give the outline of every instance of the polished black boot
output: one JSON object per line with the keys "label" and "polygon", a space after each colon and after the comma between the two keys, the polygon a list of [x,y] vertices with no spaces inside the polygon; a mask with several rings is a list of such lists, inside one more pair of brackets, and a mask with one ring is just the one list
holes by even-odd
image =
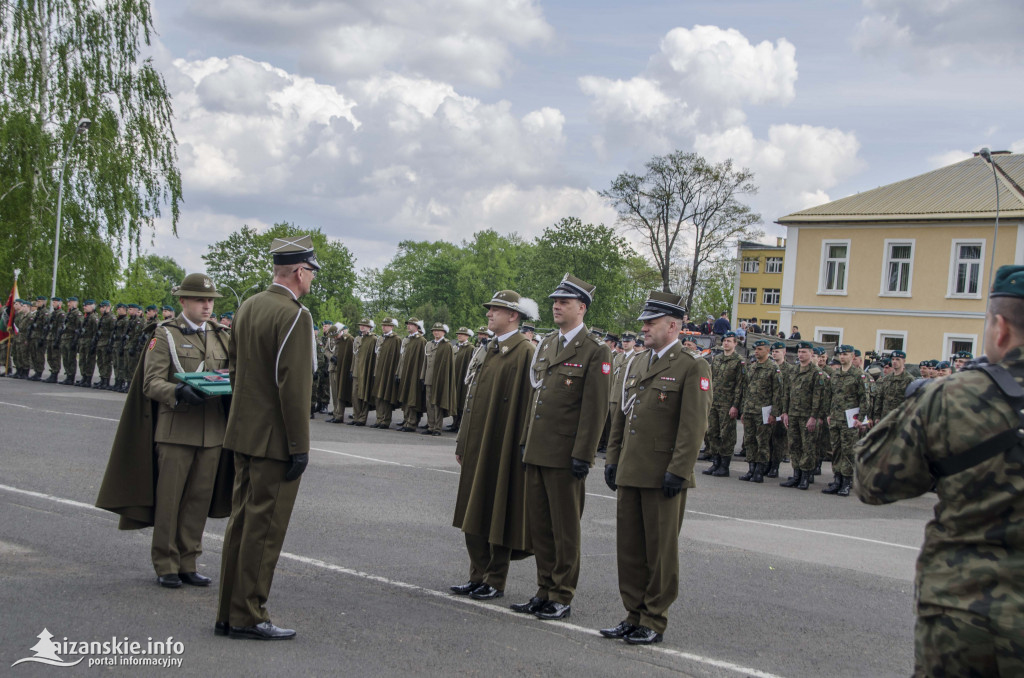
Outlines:
{"label": "polished black boot", "polygon": [[799,470],[794,470],[794,475],[787,480],[779,483],[783,487],[791,488],[793,487],[797,487],[802,480],[803,472]]}
{"label": "polished black boot", "polygon": [[43,380],[47,383],[57,383],[58,381],[58,377],[56,373],[51,373],[51,375],[45,380]]}
{"label": "polished black boot", "polygon": [[809,485],[812,481],[812,474],[808,471],[798,471],[799,476],[800,474],[799,482],[796,487],[800,490],[805,490],[809,489]]}
{"label": "polished black boot", "polygon": [[721,457],[713,457],[712,465],[700,472],[704,475],[713,475],[714,471],[718,469],[721,463]]}
{"label": "polished black boot", "polygon": [[758,483],[763,483],[767,464],[759,462],[754,464],[754,472],[751,478],[751,482]]}
{"label": "polished black boot", "polygon": [[845,497],[849,496],[852,488],[853,476],[842,476],[842,481],[841,485],[836,494],[839,496]]}
{"label": "polished black boot", "polygon": [[755,464],[752,462],[748,462],[748,470],[745,474],[738,477],[739,481],[749,481],[753,478],[754,474],[754,470]]}
{"label": "polished black boot", "polygon": [[724,457],[719,457],[719,465],[712,475],[714,477],[729,477],[730,473],[729,470],[731,461],[731,457],[728,456]]}
{"label": "polished black boot", "polygon": [[829,483],[822,491],[822,493],[827,494],[836,494],[839,490],[842,484],[842,478],[844,477],[837,473],[834,478],[833,482]]}
{"label": "polished black boot", "polygon": [[769,462],[767,473],[766,472],[765,477],[774,479],[778,477],[779,472],[779,468],[780,462]]}

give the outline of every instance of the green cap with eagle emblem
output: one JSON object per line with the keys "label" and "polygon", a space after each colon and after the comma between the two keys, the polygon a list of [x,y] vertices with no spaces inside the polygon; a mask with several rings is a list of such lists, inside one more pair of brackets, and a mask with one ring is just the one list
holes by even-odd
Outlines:
{"label": "green cap with eagle emblem", "polygon": [[186,276],[180,285],[172,291],[172,295],[182,297],[219,298],[223,296],[218,293],[212,280],[205,273],[193,273]]}

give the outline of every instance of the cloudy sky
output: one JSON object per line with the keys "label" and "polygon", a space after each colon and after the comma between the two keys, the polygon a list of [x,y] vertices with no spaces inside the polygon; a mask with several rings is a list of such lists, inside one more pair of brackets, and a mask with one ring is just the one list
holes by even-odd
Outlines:
{"label": "cloudy sky", "polygon": [[157,34],[153,53],[173,93],[185,198],[176,239],[163,222],[151,248],[196,271],[207,246],[244,225],[262,227],[284,220],[341,238],[356,255],[358,268],[386,264],[402,239],[458,241],[485,227],[532,236],[566,215],[612,225],[616,215],[598,195],[620,171],[639,171],[652,155],[691,149],[714,161],[729,159],[754,171],[761,192],[750,202],[762,215],[768,236],[784,234],[773,221],[790,212],[898,180],[962,159],[981,147],[1024,152],[1024,46],[1024,4],[1018,0],[632,0],[155,0]]}

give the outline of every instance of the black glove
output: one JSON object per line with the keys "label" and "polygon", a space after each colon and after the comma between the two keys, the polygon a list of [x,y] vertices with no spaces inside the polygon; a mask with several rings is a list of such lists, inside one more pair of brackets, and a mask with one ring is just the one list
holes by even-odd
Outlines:
{"label": "black glove", "polygon": [[331,364],[332,364],[336,365],[338,361],[336,356],[332,356],[330,359]]}
{"label": "black glove", "polygon": [[604,469],[605,481],[607,486],[613,491],[617,491],[617,486],[615,482],[617,468],[617,464],[606,464]]}
{"label": "black glove", "polygon": [[572,457],[571,474],[577,479],[583,479],[589,474],[589,464],[581,460]]}
{"label": "black glove", "polygon": [[299,478],[303,473],[308,463],[309,456],[308,453],[291,455],[289,467],[285,475],[285,481],[293,481]]}
{"label": "black glove", "polygon": [[672,498],[679,494],[682,488],[683,483],[683,479],[670,472],[666,472],[663,481],[663,491],[666,498]]}
{"label": "black glove", "polygon": [[175,390],[175,395],[176,403],[184,401],[191,405],[203,405],[206,400],[188,384],[183,382],[176,385]]}

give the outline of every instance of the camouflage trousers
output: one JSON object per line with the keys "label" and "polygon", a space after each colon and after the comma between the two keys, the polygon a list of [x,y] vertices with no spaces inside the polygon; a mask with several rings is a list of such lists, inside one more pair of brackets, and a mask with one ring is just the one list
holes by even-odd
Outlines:
{"label": "camouflage trousers", "polygon": [[108,352],[107,346],[97,346],[96,359],[98,364],[100,380],[102,384],[108,384],[112,372],[113,362],[112,353]]}
{"label": "camouflage trousers", "polygon": [[91,384],[95,370],[96,358],[96,351],[89,346],[80,347],[78,354],[78,362],[79,370],[82,376],[82,380]]}
{"label": "camouflage trousers", "polygon": [[77,372],[77,352],[70,343],[62,343],[60,346],[61,359],[66,379],[74,379]]}
{"label": "camouflage trousers", "polygon": [[961,678],[997,676],[1024,676],[1024,631],[1004,632],[993,627],[986,618],[957,610],[945,610],[943,614],[919,615],[915,628],[915,665],[914,676],[920,678]]}
{"label": "camouflage trousers", "polygon": [[859,439],[859,429],[848,427],[844,417],[842,422],[837,422],[836,417],[832,417],[832,423],[829,428],[832,452],[832,464],[834,473],[852,477],[854,472],[854,453],[853,449]]}
{"label": "camouflage trousers", "polygon": [[809,417],[791,416],[789,420],[788,437],[788,446],[793,468],[803,471],[812,471],[817,463],[817,453],[818,435],[821,425],[812,432],[808,431],[806,427]]}
{"label": "camouflage trousers", "polygon": [[778,465],[785,457],[789,456],[788,436],[788,432],[785,426],[781,420],[777,420],[771,427],[770,452],[770,460],[772,464]]}
{"label": "camouflage trousers", "polygon": [[719,457],[732,457],[735,450],[737,435],[736,420],[729,417],[730,406],[711,406],[708,417],[708,431],[707,436],[710,444],[709,451],[712,456]]}
{"label": "camouflage trousers", "polygon": [[36,341],[32,341],[30,346],[31,366],[37,376],[41,376],[45,368],[46,354],[45,344],[40,345],[40,343]]}
{"label": "camouflage trousers", "polygon": [[53,345],[52,343],[48,343],[46,347],[46,360],[52,377],[55,376],[60,372],[61,366],[61,355],[59,345]]}
{"label": "camouflage trousers", "polygon": [[744,413],[742,417],[744,428],[743,446],[746,452],[746,461],[752,463],[767,463],[771,455],[770,448],[771,444],[772,426],[763,424],[763,415],[759,412],[754,414]]}
{"label": "camouflage trousers", "polygon": [[14,363],[16,368],[20,374],[27,374],[31,366],[31,360],[27,339],[16,338],[13,347],[13,353]]}

